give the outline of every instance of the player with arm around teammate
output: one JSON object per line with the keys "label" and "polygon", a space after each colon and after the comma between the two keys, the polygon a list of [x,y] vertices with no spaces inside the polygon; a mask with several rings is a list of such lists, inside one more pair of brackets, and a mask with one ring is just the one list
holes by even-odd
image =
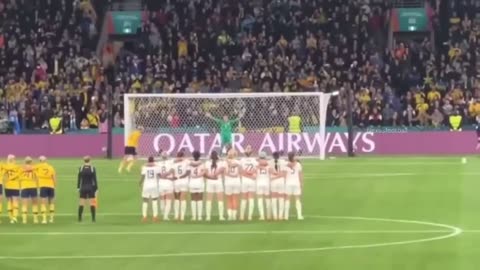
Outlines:
{"label": "player with arm around teammate", "polygon": [[225,193],[227,200],[227,220],[237,220],[237,212],[238,208],[239,196],[241,192],[241,178],[242,168],[240,162],[236,159],[237,153],[234,149],[230,149],[227,156],[225,172]]}
{"label": "player with arm around teammate", "polygon": [[271,193],[272,215],[274,220],[282,220],[284,217],[285,193],[285,186],[286,166],[285,161],[280,159],[280,153],[275,151],[272,155],[273,159],[270,169],[270,185]]}
{"label": "player with arm around teammate", "polygon": [[205,187],[205,182],[204,178],[205,172],[205,168],[203,163],[200,159],[201,155],[199,151],[194,151],[192,154],[193,160],[189,164],[189,169],[190,173],[189,178],[189,190],[191,198],[190,198],[192,217],[192,221],[201,221],[203,216],[203,195]]}
{"label": "player with arm around teammate", "polygon": [[32,162],[33,162],[32,158],[26,156],[24,165],[22,168],[22,172],[20,176],[20,185],[21,189],[20,196],[22,199],[22,220],[23,224],[27,224],[28,205],[30,204],[31,206],[33,216],[34,224],[36,224],[39,222],[38,217],[38,179],[35,172]]}
{"label": "player with arm around teammate", "polygon": [[253,150],[250,145],[245,148],[245,156],[241,158],[242,174],[241,195],[242,197],[240,207],[240,220],[245,220],[245,213],[247,206],[247,200],[248,202],[248,220],[252,220],[255,204],[254,197],[255,199],[256,185],[256,168],[258,165],[256,158],[252,157]]}
{"label": "player with arm around teammate", "polygon": [[295,153],[288,153],[288,162],[287,166],[285,190],[286,195],[284,215],[284,219],[288,221],[289,215],[290,202],[291,198],[295,199],[295,202],[298,220],[303,220],[304,218],[302,214],[302,206],[301,197],[303,186],[303,175],[302,166],[295,157]]}
{"label": "player with arm around teammate", "polygon": [[156,166],[155,162],[154,157],[150,156],[147,163],[142,167],[141,173],[140,186],[142,189],[142,196],[143,200],[142,205],[142,222],[147,222],[148,205],[150,201],[152,208],[152,222],[158,222],[158,200],[160,196],[159,181],[160,176],[161,172],[160,167]]}
{"label": "player with arm around teammate", "polygon": [[266,213],[267,220],[271,220],[271,211],[270,188],[270,166],[267,160],[267,154],[264,152],[260,152],[259,155],[257,170],[256,188],[256,192],[258,204],[257,204],[259,212],[259,220],[265,220],[265,211]]}
{"label": "player with arm around teammate", "polygon": [[55,204],[54,205],[56,182],[56,174],[55,169],[51,165],[47,163],[47,158],[44,156],[39,156],[39,163],[35,167],[35,172],[37,176],[39,183],[40,190],[39,191],[41,204],[40,207],[40,211],[42,215],[42,224],[47,224],[47,207],[49,212],[49,222],[53,224],[54,220]]}
{"label": "player with arm around teammate", "polygon": [[18,213],[19,208],[20,186],[20,176],[22,171],[20,167],[16,164],[16,160],[14,155],[8,155],[7,161],[4,165],[3,170],[3,176],[5,192],[5,196],[7,200],[7,208],[9,215],[10,223],[17,223]]}
{"label": "player with arm around teammate", "polygon": [[168,155],[166,151],[161,151],[161,160],[155,164],[160,168],[160,172],[159,189],[161,200],[165,200],[164,205],[163,220],[168,221],[172,205],[174,189],[174,172],[173,161],[168,159]]}
{"label": "player with arm around teammate", "polygon": [[214,195],[216,195],[217,202],[218,204],[219,218],[220,222],[225,220],[224,215],[224,202],[223,195],[224,191],[223,180],[222,182],[224,168],[219,160],[218,153],[213,150],[210,156],[210,160],[206,162],[205,168],[206,186],[207,197],[206,200],[206,220],[209,221],[211,220],[212,203]]}
{"label": "player with arm around teammate", "polygon": [[174,162],[175,175],[174,188],[174,216],[175,220],[185,221],[185,214],[187,206],[187,199],[186,201],[188,190],[188,178],[190,173],[189,166],[189,162],[185,158],[185,154],[182,150],[177,153],[177,157]]}

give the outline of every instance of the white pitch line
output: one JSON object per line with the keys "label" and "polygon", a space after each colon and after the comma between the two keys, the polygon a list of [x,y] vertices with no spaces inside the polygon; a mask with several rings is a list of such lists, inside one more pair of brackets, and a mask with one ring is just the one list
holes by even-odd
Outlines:
{"label": "white pitch line", "polygon": [[92,231],[78,232],[4,232],[0,233],[0,236],[94,236],[137,235],[216,235],[264,235],[275,234],[279,235],[288,234],[428,234],[449,233],[452,231],[444,230],[312,230],[303,231],[295,230],[263,231],[249,231],[244,231],[117,231],[119,232],[104,231],[90,232]]}
{"label": "white pitch line", "polygon": [[396,246],[423,243],[442,240],[455,237],[462,233],[462,229],[450,225],[423,221],[397,219],[379,218],[356,217],[340,216],[310,216],[316,218],[352,220],[378,221],[396,223],[400,223],[424,225],[439,228],[448,229],[450,233],[434,237],[400,241],[353,245],[333,246],[310,248],[285,249],[263,250],[231,251],[207,252],[190,252],[168,253],[140,254],[122,254],[100,255],[80,255],[52,256],[48,255],[44,256],[0,256],[0,260],[60,260],[83,259],[128,259],[151,258],[176,257],[210,256],[241,255],[252,255],[267,254],[282,253],[305,252],[316,252],[330,250],[360,249],[384,247]]}

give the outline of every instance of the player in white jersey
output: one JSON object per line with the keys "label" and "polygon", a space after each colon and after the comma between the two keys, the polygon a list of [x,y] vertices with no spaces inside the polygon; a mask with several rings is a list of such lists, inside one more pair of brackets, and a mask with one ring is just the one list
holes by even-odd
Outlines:
{"label": "player in white jersey", "polygon": [[242,185],[241,189],[242,197],[240,207],[240,220],[245,220],[245,213],[247,205],[247,199],[248,201],[248,220],[252,220],[254,208],[255,200],[254,202],[256,187],[256,168],[258,164],[257,160],[252,156],[252,148],[250,145],[245,148],[245,157],[242,158],[240,162],[242,167]]}
{"label": "player in white jersey", "polygon": [[184,159],[184,154],[185,155],[183,151],[179,151],[173,165],[175,170],[174,193],[174,216],[175,220],[179,220],[184,221],[187,203],[186,199],[188,190],[188,177],[190,173],[189,168],[189,162]]}
{"label": "player in white jersey", "polygon": [[169,218],[172,202],[173,201],[174,185],[173,181],[175,176],[174,173],[173,161],[168,159],[168,154],[164,150],[161,154],[161,160],[155,164],[160,168],[161,174],[159,181],[159,190],[161,198],[160,202],[161,208],[163,211],[163,220],[169,220]]}
{"label": "player in white jersey", "polygon": [[189,178],[189,191],[191,196],[190,203],[191,203],[192,221],[202,220],[203,206],[203,195],[205,187],[205,182],[204,178],[205,172],[205,168],[203,163],[200,159],[201,155],[199,151],[194,151],[192,154],[193,160],[189,164],[189,169],[190,173]]}
{"label": "player in white jersey", "polygon": [[213,198],[215,194],[218,204],[219,220],[221,221],[225,220],[224,215],[224,202],[223,195],[224,191],[223,180],[223,175],[224,171],[223,164],[219,159],[217,151],[212,151],[210,158],[210,160],[206,162],[205,167],[206,175],[206,191],[207,195],[206,202],[206,220],[209,221],[211,220],[211,214]]}
{"label": "player in white jersey", "polygon": [[286,160],[281,160],[279,152],[273,152],[273,159],[270,170],[270,180],[271,178],[270,187],[271,193],[272,215],[274,220],[282,220],[284,217],[285,193],[286,164]]}
{"label": "player in white jersey", "polygon": [[150,202],[152,206],[153,222],[158,222],[158,201],[160,193],[159,192],[158,182],[161,174],[160,168],[156,166],[153,157],[148,157],[148,163],[142,167],[141,172],[140,186],[142,189],[142,196],[143,200],[142,207],[142,214],[143,222],[147,222],[148,203]]}
{"label": "player in white jersey", "polygon": [[303,220],[301,196],[303,187],[303,175],[302,166],[297,160],[294,153],[288,153],[288,160],[286,176],[285,192],[287,197],[285,201],[285,208],[284,219],[288,220],[289,217],[290,199],[293,198],[295,199],[297,215],[298,220]]}
{"label": "player in white jersey", "polygon": [[[257,169],[256,188],[257,202],[257,206],[259,213],[259,220],[265,220],[265,211],[266,213],[267,219],[271,219],[270,188],[270,167],[268,162],[266,159],[268,155],[264,152],[260,152],[259,157]],[[265,209],[264,206],[264,201],[265,203]]]}
{"label": "player in white jersey", "polygon": [[237,220],[237,213],[239,196],[241,191],[241,178],[242,168],[240,162],[236,159],[237,153],[234,149],[230,149],[227,156],[225,172],[225,194],[227,198],[227,220]]}

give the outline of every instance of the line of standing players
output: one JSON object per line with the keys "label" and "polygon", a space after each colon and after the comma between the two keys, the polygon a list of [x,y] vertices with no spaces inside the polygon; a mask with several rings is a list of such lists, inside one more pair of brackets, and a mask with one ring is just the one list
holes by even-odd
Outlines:
{"label": "line of standing players", "polygon": [[[212,216],[212,203],[215,197],[217,204],[219,221],[252,220],[256,208],[260,220],[289,220],[291,201],[295,204],[297,219],[303,220],[301,195],[303,188],[303,176],[302,167],[296,158],[294,153],[289,153],[287,160],[281,159],[279,153],[274,153],[270,159],[264,152],[259,153],[258,157],[254,157],[251,146],[247,146],[243,157],[237,159],[237,151],[229,149],[226,159],[220,159],[217,152],[213,151],[207,161],[202,161],[200,152],[194,151],[191,159],[186,158],[183,151],[178,152],[176,158],[170,159],[166,152],[162,152],[160,160],[156,161],[153,157],[149,157],[148,162],[142,167],[140,185],[142,192],[142,215],[144,223],[148,221],[148,210],[150,202],[153,222],[159,221],[159,214],[165,220],[169,220],[173,207],[173,216],[175,220],[184,221],[187,210],[187,199],[190,194],[190,212],[192,221],[210,221]],[[225,201],[227,206],[225,219]]]}
{"label": "line of standing players", "polygon": [[21,211],[22,224],[28,223],[28,216],[30,209],[34,224],[40,223],[39,214],[42,217],[41,224],[54,223],[55,206],[54,201],[55,196],[56,176],[54,168],[48,163],[45,156],[41,156],[38,163],[34,164],[32,158],[26,157],[23,164],[17,164],[16,159],[14,155],[8,155],[6,163],[0,163],[0,214],[2,213],[3,207],[3,200],[2,196],[4,192],[7,202],[7,207],[10,223],[17,223]]}

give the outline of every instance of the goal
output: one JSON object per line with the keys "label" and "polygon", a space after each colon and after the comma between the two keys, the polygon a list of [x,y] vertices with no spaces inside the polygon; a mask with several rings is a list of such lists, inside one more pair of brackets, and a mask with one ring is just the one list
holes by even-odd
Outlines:
{"label": "goal", "polygon": [[[233,121],[233,133],[231,137],[231,146],[241,153],[248,144],[257,152],[263,151],[269,154],[276,151],[285,153],[294,151],[303,157],[313,157],[325,159],[326,128],[325,128],[327,109],[330,98],[334,93],[313,93],[261,93],[181,94],[125,94],[124,99],[125,133],[125,141],[133,130],[142,126],[144,130],[137,151],[140,157],[145,157],[158,154],[162,149],[172,155],[181,150],[191,153],[196,149],[205,155],[214,150],[221,151],[222,143],[219,120],[224,118]],[[297,124],[300,119],[300,130]]]}

